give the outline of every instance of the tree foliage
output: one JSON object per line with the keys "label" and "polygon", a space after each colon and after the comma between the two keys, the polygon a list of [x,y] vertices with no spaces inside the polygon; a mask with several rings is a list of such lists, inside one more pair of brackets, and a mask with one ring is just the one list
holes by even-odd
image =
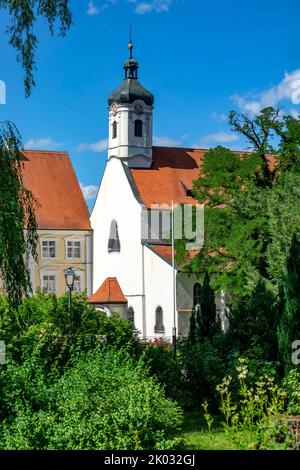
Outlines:
{"label": "tree foliage", "polygon": [[15,309],[18,322],[14,325],[6,297],[0,297],[0,337],[6,341],[6,365],[0,368],[0,449],[125,449],[174,448],[177,442],[174,435],[181,423],[181,412],[177,405],[165,397],[164,392],[155,379],[150,377],[144,360],[140,359],[143,347],[132,324],[116,315],[110,317],[88,305],[83,294],[74,295],[71,317],[68,308],[67,295],[57,299],[53,294],[40,293],[24,299]]}
{"label": "tree foliage", "polygon": [[296,340],[300,340],[300,291],[299,287],[300,279],[300,241],[294,233],[290,248],[289,256],[287,262],[287,272],[285,282],[284,297],[285,295],[285,306],[279,323],[278,334],[279,348],[281,355],[283,364],[287,373],[292,366],[292,343]]}
{"label": "tree foliage", "polygon": [[239,153],[220,147],[210,150],[206,153],[199,178],[194,182],[194,194],[198,201],[205,204],[205,246],[190,264],[190,269],[195,272],[207,270],[217,274],[214,285],[217,289],[226,289],[234,296],[241,297],[253,291],[260,278],[272,282],[274,288],[278,293],[285,268],[285,262],[292,232],[299,232],[299,211],[300,137],[300,121],[290,116],[284,116],[280,111],[269,107],[263,110],[253,118],[245,114],[230,112],[230,123],[233,129],[249,142],[251,153]]}
{"label": "tree foliage", "polygon": [[[10,122],[1,122],[0,127],[0,186],[1,190],[0,197],[0,276],[4,282],[5,289],[12,302],[18,302],[22,296],[30,290],[30,278],[27,262],[29,255],[36,256],[37,228],[34,210],[37,204],[32,194],[25,186],[22,176],[22,157],[21,153],[22,145],[21,139],[16,127]],[[7,10],[11,21],[6,31],[9,36],[9,42],[17,50],[17,57],[25,71],[24,84],[26,97],[30,95],[34,85],[35,55],[38,43],[38,39],[34,31],[34,27],[38,19],[46,20],[53,35],[57,22],[59,26],[59,34],[63,36],[72,25],[72,17],[69,7],[69,0],[0,0],[0,10]]]}
{"label": "tree foliage", "polygon": [[207,338],[212,339],[214,335],[221,331],[220,320],[217,314],[215,299],[215,293],[210,285],[210,281],[208,273],[206,271],[204,278],[201,290],[199,314],[197,318],[198,334],[199,338]]}
{"label": "tree foliage", "polygon": [[34,74],[35,68],[35,55],[38,43],[38,39],[34,31],[34,28],[38,19],[47,20],[51,34],[53,34],[57,22],[59,25],[59,35],[64,36],[72,23],[72,15],[69,6],[69,0],[32,0],[28,1],[20,0],[0,0],[0,9],[8,11],[11,21],[6,31],[9,36],[9,43],[16,49],[18,62],[20,61],[25,72],[24,83],[26,97],[30,95],[33,86],[35,86]]}
{"label": "tree foliage", "polygon": [[19,301],[23,294],[27,293],[30,286],[30,275],[27,262],[30,255],[35,257],[37,240],[35,209],[37,204],[31,192],[25,187],[22,175],[22,155],[20,150],[22,147],[21,139],[15,126],[10,122],[5,122],[0,124],[0,238],[0,276],[4,283],[5,289],[11,301],[15,302]]}

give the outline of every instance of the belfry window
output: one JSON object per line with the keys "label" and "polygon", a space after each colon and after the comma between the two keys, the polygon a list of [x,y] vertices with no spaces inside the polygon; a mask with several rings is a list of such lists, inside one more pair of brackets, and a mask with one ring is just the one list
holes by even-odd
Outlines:
{"label": "belfry window", "polygon": [[140,120],[135,120],[135,126],[134,133],[135,137],[143,137],[143,122]]}
{"label": "belfry window", "polygon": [[115,120],[112,125],[112,137],[113,139],[117,138],[117,123]]}
{"label": "belfry window", "polygon": [[193,291],[193,303],[194,307],[198,305],[200,305],[201,291],[201,285],[198,283],[197,282],[194,286]]}
{"label": "belfry window", "polygon": [[155,317],[155,321],[154,332],[160,334],[164,334],[165,330],[163,323],[163,311],[161,307],[160,306],[156,308]]}
{"label": "belfry window", "polygon": [[111,222],[110,231],[108,245],[108,252],[120,252],[120,243],[118,231],[118,226],[116,220],[114,220]]}

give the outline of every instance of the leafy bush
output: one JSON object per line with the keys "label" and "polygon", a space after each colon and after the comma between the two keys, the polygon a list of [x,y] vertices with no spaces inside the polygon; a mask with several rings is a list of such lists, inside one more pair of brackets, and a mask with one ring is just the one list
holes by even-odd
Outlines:
{"label": "leafy bush", "polygon": [[34,354],[41,357],[45,370],[52,371],[56,368],[59,374],[72,356],[95,348],[96,344],[112,345],[118,349],[122,348],[134,356],[138,355],[141,347],[136,331],[131,323],[123,320],[117,315],[108,318],[106,314],[96,310],[86,303],[86,296],[82,294],[73,295],[72,311],[69,315],[67,295],[59,298],[51,294],[40,293],[34,296],[25,298],[16,310],[11,309],[3,297],[0,301],[0,338],[6,342],[7,357],[14,361],[21,363]]}
{"label": "leafy bush", "polygon": [[[4,391],[3,400],[14,404],[13,415],[2,422],[0,434],[0,448],[5,449],[113,449],[174,449],[179,442],[174,436],[182,420],[180,409],[169,399],[165,398],[163,391],[153,378],[149,377],[143,365],[135,362],[122,352],[110,349],[102,350],[98,349],[83,356],[55,383],[49,387],[39,370],[34,374],[36,364],[8,365],[7,370],[2,378],[2,386],[7,378],[10,382]],[[11,397],[12,383],[14,392]]]}
{"label": "leafy bush", "polygon": [[300,373],[297,369],[293,368],[285,378],[283,381],[283,387],[287,394],[288,398],[288,413],[292,415],[300,415]]}
{"label": "leafy bush", "polygon": [[159,383],[164,387],[166,395],[176,400],[181,403],[184,402],[185,394],[184,383],[180,363],[174,357],[172,346],[171,344],[163,341],[157,342],[149,342],[145,343],[142,356],[142,360],[152,375],[156,377]]}
{"label": "leafy bush", "polygon": [[211,401],[216,396],[215,389],[224,376],[224,362],[218,342],[219,341],[218,334],[211,340],[207,338],[203,339],[201,343],[191,344],[190,340],[183,340],[178,343],[178,359],[183,374],[186,399],[186,406],[198,406],[202,401],[207,399]]}

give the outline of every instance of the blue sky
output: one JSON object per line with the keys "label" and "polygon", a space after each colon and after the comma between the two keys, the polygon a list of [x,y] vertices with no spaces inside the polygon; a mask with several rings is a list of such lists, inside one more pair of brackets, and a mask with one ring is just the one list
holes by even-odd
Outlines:
{"label": "blue sky", "polygon": [[242,2],[238,0],[213,0],[206,2],[195,0],[72,0],[71,5],[74,15],[74,25],[65,39],[52,38],[43,22],[37,25],[40,41],[37,57],[36,87],[29,99],[25,99],[22,78],[23,73],[16,59],[15,51],[8,45],[3,32],[8,19],[3,13],[0,20],[1,36],[1,63],[0,80],[5,81],[7,89],[6,105],[0,105],[0,117],[14,121],[22,134],[24,144],[28,148],[68,151],[90,207],[105,166],[107,138],[107,96],[123,80],[123,63],[128,54],[127,46],[129,23],[133,25],[134,54],[140,63],[139,79],[155,96],[154,133],[155,143],[161,145],[206,147],[221,144],[237,149],[245,145],[230,132],[226,117],[231,109],[255,112],[265,105],[283,105],[286,112],[297,114],[300,109],[296,86],[300,87],[299,27],[300,9],[299,0],[255,0]]}

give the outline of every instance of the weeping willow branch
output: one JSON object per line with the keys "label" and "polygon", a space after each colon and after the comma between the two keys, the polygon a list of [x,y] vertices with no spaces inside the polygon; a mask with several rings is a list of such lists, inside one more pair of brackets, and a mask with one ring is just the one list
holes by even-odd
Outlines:
{"label": "weeping willow branch", "polygon": [[39,18],[47,21],[51,34],[53,34],[57,22],[58,24],[58,34],[63,37],[72,24],[72,15],[69,6],[69,0],[0,0],[0,9],[7,9],[11,19],[10,25],[7,27],[6,32],[9,36],[9,43],[16,49],[18,62],[21,62],[25,73],[24,79],[25,93],[27,97],[31,94],[32,87],[35,86],[34,76],[34,72],[36,68],[35,59],[35,55],[38,43],[38,39],[34,32],[34,27],[36,22]]}
{"label": "weeping willow branch", "polygon": [[38,238],[35,214],[35,210],[37,203],[32,194],[25,186],[22,175],[22,142],[18,131],[14,124],[8,121],[0,122],[0,276],[4,284],[5,290],[11,303],[18,303],[24,294],[25,295],[31,290],[30,281],[30,274],[28,266],[28,262],[30,255],[36,260],[36,250]]}

